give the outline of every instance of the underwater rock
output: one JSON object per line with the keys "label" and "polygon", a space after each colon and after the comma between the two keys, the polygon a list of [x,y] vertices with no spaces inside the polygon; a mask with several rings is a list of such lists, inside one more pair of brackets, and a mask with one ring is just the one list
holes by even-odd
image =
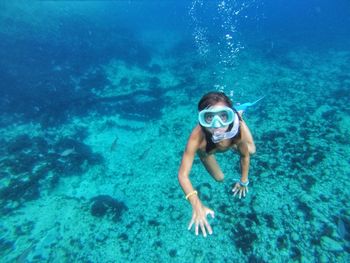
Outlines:
{"label": "underwater rock", "polygon": [[14,242],[12,241],[6,240],[5,238],[1,238],[0,241],[0,251],[2,252],[7,250],[11,250],[13,248],[14,244]]}
{"label": "underwater rock", "polygon": [[86,76],[84,76],[81,80],[80,78],[80,83],[79,83],[83,90],[88,90],[92,88],[96,90],[101,89],[102,89],[107,85],[110,83],[110,82],[106,76],[106,74],[100,69],[90,73]]}
{"label": "underwater rock", "polygon": [[13,179],[10,183],[6,188],[2,188],[0,192],[0,198],[6,201],[21,201],[25,200],[27,201],[35,199],[39,197],[40,196],[39,189],[39,185],[40,175],[37,175],[27,174],[27,177],[23,178],[21,178]]}
{"label": "underwater rock", "polygon": [[21,173],[28,173],[35,172],[35,167],[41,166],[40,164],[45,163],[45,157],[48,151],[48,143],[43,138],[39,137],[30,138],[29,136],[24,134],[25,135],[20,135],[13,139],[7,142],[6,152],[4,153],[7,157],[2,160],[1,166],[2,166],[11,173],[11,177],[22,177]]}
{"label": "underwater rock", "polygon": [[347,234],[346,227],[345,229],[345,224],[341,217],[339,217],[337,221],[337,233],[338,233],[340,237],[344,239]]}
{"label": "underwater rock", "polygon": [[277,247],[279,250],[286,249],[288,246],[288,239],[286,235],[281,235],[283,236],[279,236],[276,241],[277,243]]}
{"label": "underwater rock", "polygon": [[263,216],[266,222],[266,224],[269,228],[273,229],[277,229],[277,228],[274,222],[274,216],[271,214],[263,214]]}
{"label": "underwater rock", "polygon": [[33,148],[34,151],[41,154],[42,155],[47,153],[49,149],[49,143],[42,137],[37,136],[32,138]]}
{"label": "underwater rock", "polygon": [[253,250],[254,243],[258,238],[257,234],[252,231],[249,231],[247,228],[240,224],[238,224],[232,229],[231,236],[237,248],[241,249],[241,251],[245,254],[247,254]]}
{"label": "underwater rock", "polygon": [[107,234],[103,233],[101,233],[101,232],[97,234],[95,238],[97,239],[95,240],[99,242],[103,242],[108,238]]}
{"label": "underwater rock", "polygon": [[115,222],[119,221],[124,211],[128,210],[127,206],[124,203],[117,200],[108,195],[100,195],[91,199],[92,203],[91,208],[91,215],[97,217],[102,217],[106,215],[111,215],[113,220]]}
{"label": "underwater rock", "polygon": [[303,262],[302,259],[302,255],[300,249],[297,247],[292,247],[290,250],[290,256],[294,261]]}
{"label": "underwater rock", "polygon": [[156,77],[153,77],[149,79],[149,89],[153,89],[154,88],[159,87],[159,86],[161,83],[160,79]]}
{"label": "underwater rock", "polygon": [[339,252],[343,251],[343,247],[338,242],[331,238],[327,236],[323,236],[321,239],[321,244],[322,248],[328,251],[335,252]]}
{"label": "underwater rock", "polygon": [[341,215],[343,216],[339,216],[336,218],[337,232],[339,236],[342,240],[347,240],[349,243],[350,239],[350,219],[345,215]]}
{"label": "underwater rock", "polygon": [[208,201],[212,199],[212,188],[210,184],[208,183],[203,183],[197,186],[198,191],[201,195],[201,199],[205,201]]}
{"label": "underwater rock", "polygon": [[5,157],[1,159],[0,164],[1,171],[0,174],[0,212],[6,214],[20,207],[24,202],[36,199],[40,197],[41,188],[51,188],[57,185],[61,176],[80,173],[88,169],[88,165],[95,165],[104,161],[101,155],[93,153],[90,147],[76,140],[65,138],[56,143],[53,142],[49,143],[46,138],[37,136],[33,138],[25,134],[16,137],[6,142],[3,142],[0,150]]}
{"label": "underwater rock", "polygon": [[265,141],[273,141],[277,139],[278,138],[284,138],[288,135],[284,132],[280,131],[268,131],[264,133],[261,137],[262,140]]}
{"label": "underwater rock", "polygon": [[32,147],[32,143],[31,139],[28,135],[24,134],[25,135],[20,135],[15,138],[9,142],[8,143],[7,151],[11,154],[15,154],[27,149],[29,149]]}
{"label": "underwater rock", "polygon": [[312,208],[306,203],[300,200],[297,200],[297,208],[303,213],[306,220],[309,221],[313,220],[314,216],[312,212]]}
{"label": "underwater rock", "polygon": [[177,254],[177,250],[175,249],[171,249],[169,252],[170,257],[174,258],[174,256],[175,258]]}
{"label": "underwater rock", "polygon": [[84,164],[94,165],[99,164],[103,162],[103,158],[100,154],[93,153],[92,149],[87,145],[83,143],[73,139],[69,138],[64,138],[54,145],[55,154],[49,157],[52,164],[52,168],[57,172],[67,174],[83,172],[83,168]]}
{"label": "underwater rock", "polygon": [[300,241],[300,237],[298,233],[293,231],[290,236],[291,236],[291,240],[296,243]]}
{"label": "underwater rock", "polygon": [[38,157],[36,154],[26,153],[28,154],[22,153],[18,153],[12,160],[13,162],[11,167],[11,171],[16,174],[31,172],[38,162]]}

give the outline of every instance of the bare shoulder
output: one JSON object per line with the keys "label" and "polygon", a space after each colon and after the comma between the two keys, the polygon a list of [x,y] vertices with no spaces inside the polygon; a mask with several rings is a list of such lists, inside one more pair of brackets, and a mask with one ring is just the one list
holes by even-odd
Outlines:
{"label": "bare shoulder", "polygon": [[245,134],[250,133],[250,130],[248,126],[244,120],[242,118],[242,121],[240,123],[240,128],[243,138]]}
{"label": "bare shoulder", "polygon": [[[205,143],[205,136],[200,125],[198,125],[193,129],[187,144],[187,149],[190,150],[196,151],[199,149],[203,148],[203,143]],[[205,148],[205,145],[204,146]]]}
{"label": "bare shoulder", "polygon": [[248,149],[251,154],[255,153],[256,149],[253,137],[251,132],[249,128],[243,119],[242,120],[240,124],[241,135],[241,139],[240,142],[247,143]]}

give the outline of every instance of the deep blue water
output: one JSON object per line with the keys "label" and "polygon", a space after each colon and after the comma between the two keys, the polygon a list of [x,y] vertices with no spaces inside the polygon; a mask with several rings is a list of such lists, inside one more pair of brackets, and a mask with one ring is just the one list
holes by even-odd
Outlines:
{"label": "deep blue water", "polygon": [[[301,46],[319,51],[329,48],[347,48],[349,43],[349,4],[346,0],[333,2],[325,1],[281,1],[226,1],[226,9],[219,11],[220,1],[149,1],[127,1],[83,2],[39,1],[34,3],[2,2],[1,31],[1,60],[0,71],[2,82],[1,94],[2,100],[1,109],[9,112],[25,113],[30,118],[38,117],[34,107],[44,107],[57,112],[63,104],[70,103],[65,97],[76,97],[89,96],[89,87],[77,93],[73,91],[71,76],[80,76],[87,68],[100,65],[115,57],[128,63],[148,67],[153,53],[158,49],[152,43],[169,41],[168,34],[177,34],[178,46],[173,46],[170,55],[180,56],[187,51],[196,48],[193,37],[194,16],[198,25],[206,29],[206,37],[209,43],[225,52],[225,47],[216,43],[233,30],[228,27],[235,26],[234,42],[239,42],[243,47],[266,50],[273,43],[275,49],[279,49],[282,55],[290,50]],[[143,39],[142,33],[157,30],[158,34],[153,34],[150,39]],[[96,85],[104,85],[102,77],[98,78]],[[53,72],[56,65],[62,67],[61,71]],[[192,18],[189,11],[192,5],[195,10]],[[218,51],[214,50],[211,55],[218,56]],[[242,10],[238,15],[234,15],[235,10]],[[54,104],[53,97],[57,100]]]}
{"label": "deep blue water", "polygon": [[[350,2],[346,0],[204,1],[131,1],[1,1],[0,6],[0,127],[3,135],[0,141],[0,216],[0,262],[7,262],[127,262],[238,262],[349,262],[350,242],[349,175],[350,95]],[[252,190],[245,201],[232,203],[229,186],[240,171],[236,166],[232,170],[231,157],[219,157],[222,167],[228,171],[227,184],[218,185],[207,176],[194,176],[193,183],[202,195],[203,201],[217,211],[218,223],[214,223],[214,235],[205,240],[186,230],[191,207],[185,202],[176,175],[186,141],[196,121],[196,104],[202,95],[209,90],[223,90],[236,102],[247,102],[265,96],[264,100],[246,115],[254,136],[258,151],[251,164]],[[205,174],[196,158],[192,174]],[[70,212],[76,228],[66,224]],[[69,212],[55,215],[59,209]]]}

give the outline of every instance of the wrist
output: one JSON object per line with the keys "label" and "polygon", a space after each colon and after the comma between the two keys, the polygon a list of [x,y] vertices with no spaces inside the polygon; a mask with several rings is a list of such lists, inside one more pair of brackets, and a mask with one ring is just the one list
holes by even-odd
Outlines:
{"label": "wrist", "polygon": [[198,203],[199,202],[198,193],[196,190],[194,190],[192,191],[187,194],[186,193],[185,199],[190,202],[192,206],[196,206]]}
{"label": "wrist", "polygon": [[189,201],[193,209],[194,209],[199,206],[201,205],[200,198],[199,200],[198,196],[194,196],[190,198]]}
{"label": "wrist", "polygon": [[198,194],[199,193],[195,190],[192,191],[185,196],[185,199],[188,200],[190,199],[188,198],[191,198],[193,196],[197,196]]}
{"label": "wrist", "polygon": [[185,199],[189,201],[193,208],[198,206],[199,203],[200,205],[200,200],[198,196],[198,192],[195,190],[191,191],[193,192],[188,193],[185,197]]}
{"label": "wrist", "polygon": [[244,180],[240,179],[242,180],[240,180],[237,182],[241,185],[239,186],[246,187],[249,185],[249,180],[248,179]]}

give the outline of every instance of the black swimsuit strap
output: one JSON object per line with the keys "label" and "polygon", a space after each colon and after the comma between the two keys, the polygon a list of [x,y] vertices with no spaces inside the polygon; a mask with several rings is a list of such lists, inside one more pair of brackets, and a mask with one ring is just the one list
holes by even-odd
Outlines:
{"label": "black swimsuit strap", "polygon": [[237,110],[233,107],[232,108],[232,109],[237,115],[240,121],[242,121],[243,120]]}

